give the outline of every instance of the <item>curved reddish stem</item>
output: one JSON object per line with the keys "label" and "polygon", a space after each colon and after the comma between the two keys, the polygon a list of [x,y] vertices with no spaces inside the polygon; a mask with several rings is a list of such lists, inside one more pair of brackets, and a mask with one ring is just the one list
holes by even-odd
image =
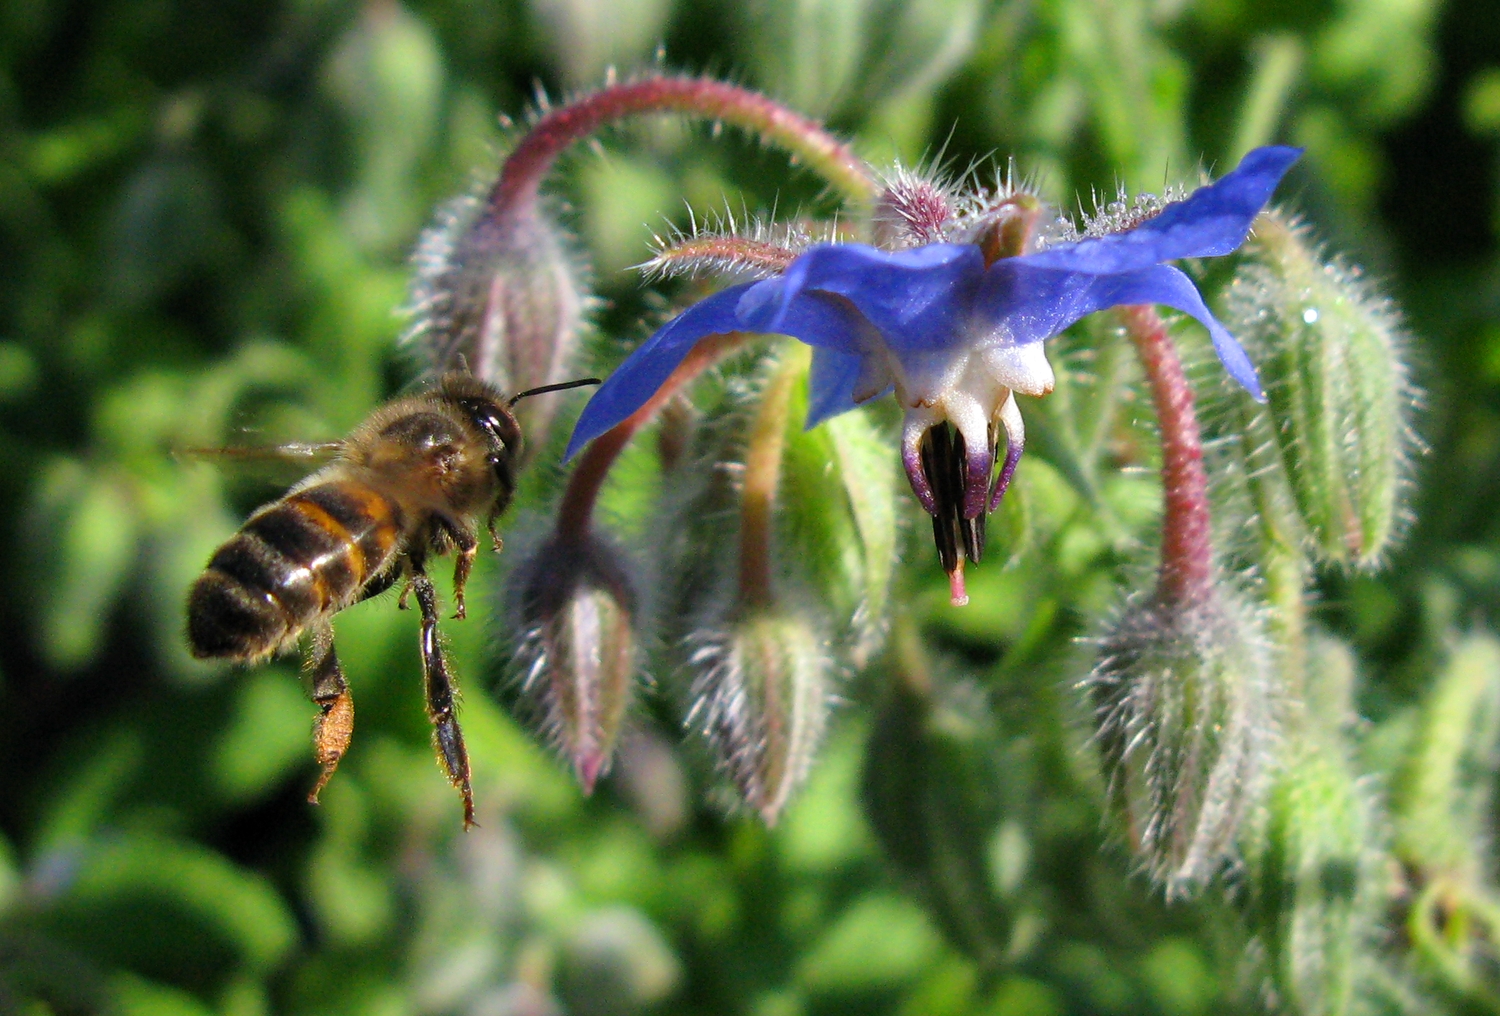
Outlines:
{"label": "curved reddish stem", "polygon": [[1210,506],[1200,430],[1194,408],[1194,398],[1175,348],[1160,315],[1153,306],[1127,306],[1120,312],[1151,386],[1162,448],[1161,472],[1164,498],[1163,532],[1157,594],[1162,601],[1182,603],[1196,601],[1210,594],[1213,571]]}
{"label": "curved reddish stem", "polygon": [[599,494],[615,460],[638,431],[649,422],[668,400],[712,365],[743,342],[748,333],[734,333],[710,336],[698,342],[674,371],[649,399],[630,416],[588,444],[571,474],[559,507],[555,528],[559,538],[580,541],[590,533],[593,511]]}
{"label": "curved reddish stem", "polygon": [[657,76],[599,89],[541,117],[510,154],[488,199],[492,214],[500,214],[534,203],[540,184],[555,160],[566,148],[613,121],[639,113],[680,112],[739,126],[783,147],[808,164],[853,201],[872,201],[878,185],[850,148],[812,120],[795,113],[764,95],[730,84],[703,78]]}

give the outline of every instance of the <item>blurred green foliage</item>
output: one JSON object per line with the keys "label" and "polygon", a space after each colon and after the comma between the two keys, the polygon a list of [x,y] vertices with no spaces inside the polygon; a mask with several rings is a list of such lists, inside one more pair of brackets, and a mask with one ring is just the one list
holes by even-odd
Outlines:
{"label": "blurred green foliage", "polygon": [[[1193,1015],[1257,1009],[1257,983],[1244,969],[1245,914],[1275,913],[1275,900],[1165,905],[1101,831],[1103,791],[1074,684],[1089,668],[1082,636],[1138,576],[1158,511],[1139,403],[1099,397],[1134,368],[1105,323],[1087,322],[1056,346],[1059,391],[1027,409],[1033,444],[962,612],[947,607],[941,573],[914,537],[895,588],[901,623],[936,647],[930,658],[895,653],[839,687],[847,702],[807,785],[774,832],[722,806],[722,786],[648,695],[611,776],[591,800],[504,710],[503,577],[557,489],[559,432],[537,457],[507,524],[508,554],[482,556],[470,621],[448,625],[473,760],[480,829],[461,833],[456,802],[433,763],[420,698],[414,619],[382,598],[339,616],[339,644],[360,708],[354,746],[318,809],[307,806],[311,712],[290,662],[244,672],[192,662],[182,640],[184,593],[216,545],[292,476],[237,472],[176,457],[185,447],[335,439],[413,377],[399,344],[410,251],[435,206],[491,174],[536,86],[553,96],[650,63],[725,73],[827,119],[873,161],[1015,162],[1063,207],[1219,166],[1272,139],[1308,146],[1288,198],[1324,239],[1378,276],[1405,309],[1427,402],[1406,540],[1383,573],[1319,573],[1311,709],[1338,736],[1283,778],[1278,797],[1333,822],[1361,822],[1378,796],[1395,819],[1380,835],[1410,886],[1407,964],[1361,976],[1365,1011],[1500,1010],[1494,799],[1500,702],[1500,513],[1500,7],[1491,0],[1195,0],[769,0],[221,2],[11,0],[0,22],[0,609],[10,622],[0,653],[0,1008],[30,1014],[366,1013],[1127,1014]],[[607,368],[662,309],[629,272],[667,216],[827,205],[817,183],[744,137],[646,120],[569,155],[551,190],[602,292],[594,360]],[[606,499],[624,537],[644,537],[655,467],[633,451]],[[1289,892],[1334,907],[1298,865],[1326,846],[1294,829],[1271,834]],[[874,415],[793,439],[798,470],[889,421]],[[1289,1007],[1321,996],[1300,970],[1285,970]],[[832,531],[809,533],[809,546],[850,542]],[[887,543],[854,571],[885,569]],[[902,494],[908,536],[925,526]]]}

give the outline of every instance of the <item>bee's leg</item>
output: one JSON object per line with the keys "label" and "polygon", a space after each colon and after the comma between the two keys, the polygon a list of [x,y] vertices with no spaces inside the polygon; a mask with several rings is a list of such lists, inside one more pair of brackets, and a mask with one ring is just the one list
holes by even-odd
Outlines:
{"label": "bee's leg", "polygon": [[497,511],[492,511],[488,516],[486,520],[486,527],[489,534],[494,552],[499,553],[503,551],[503,540],[497,530],[497,524],[501,513]]}
{"label": "bee's leg", "polygon": [[478,549],[478,538],[467,528],[448,519],[438,518],[435,523],[452,541],[457,550],[453,584],[455,603],[454,619],[466,619],[465,589]]}
{"label": "bee's leg", "polygon": [[[412,591],[413,583],[413,566],[408,559],[403,559],[399,564],[399,569],[405,580],[398,598],[398,609],[405,610],[409,609],[409,597]],[[397,571],[393,570],[392,585],[396,580]]]}
{"label": "bee's leg", "polygon": [[318,803],[319,794],[332,776],[349,745],[352,735],[354,715],[352,700],[336,654],[331,623],[325,620],[314,628],[308,660],[312,683],[312,698],[322,711],[316,721],[314,735],[315,757],[323,769],[308,798],[310,803]]}
{"label": "bee's leg", "polygon": [[439,643],[437,596],[430,579],[420,564],[413,563],[411,571],[411,585],[422,615],[420,643],[429,716],[434,726],[435,744],[450,781],[461,792],[464,802],[464,823],[466,830],[475,824],[468,757],[457,717],[454,687]]}

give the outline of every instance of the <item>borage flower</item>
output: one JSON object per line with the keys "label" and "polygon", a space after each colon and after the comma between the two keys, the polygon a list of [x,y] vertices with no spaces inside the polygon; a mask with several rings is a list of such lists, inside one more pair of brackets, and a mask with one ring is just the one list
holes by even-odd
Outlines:
{"label": "borage flower", "polygon": [[[1121,305],[1162,304],[1187,313],[1206,327],[1224,367],[1257,401],[1264,398],[1254,368],[1238,342],[1212,315],[1189,276],[1165,261],[1229,254],[1243,244],[1253,220],[1302,150],[1267,146],[1250,152],[1234,171],[1183,199],[1155,207],[1138,202],[1126,227],[1028,252],[1041,206],[1029,194],[1006,192],[957,204],[941,187],[905,176],[894,179],[876,204],[875,231],[883,247],[831,242],[801,251],[764,241],[717,238],[718,261],[778,274],[728,288],[698,303],[660,329],[615,371],[588,403],[569,442],[568,456],[633,413],[652,395],[700,340],[735,332],[784,334],[814,346],[807,427],[892,390],[905,411],[901,458],[912,489],[933,520],[935,537],[955,603],[964,603],[963,558],[977,563],[983,551],[984,517],[998,506],[1022,454],[1025,430],[1013,395],[1050,393],[1055,380],[1041,343],[1090,313]],[[1006,437],[1005,457],[996,475],[1000,430]]]}

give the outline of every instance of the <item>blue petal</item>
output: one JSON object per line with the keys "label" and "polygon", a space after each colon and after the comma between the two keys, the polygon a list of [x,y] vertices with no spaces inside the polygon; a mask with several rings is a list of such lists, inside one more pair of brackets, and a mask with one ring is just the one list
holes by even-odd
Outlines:
{"label": "blue petal", "polygon": [[1300,148],[1273,146],[1252,150],[1234,171],[1212,184],[1199,188],[1184,200],[1167,206],[1160,214],[1125,232],[1063,245],[1019,258],[1037,267],[1100,274],[1138,270],[1163,261],[1192,257],[1219,256],[1231,253],[1242,244],[1254,218],[1269,199],[1284,174],[1303,152]]}
{"label": "blue petal", "polygon": [[1038,268],[1024,257],[999,260],[988,272],[976,306],[981,317],[1007,330],[1015,345],[1046,340],[1088,314],[1115,306],[1138,304],[1164,304],[1189,314],[1205,326],[1227,371],[1257,400],[1265,399],[1254,368],[1241,346],[1207,308],[1192,281],[1176,267],[1157,264],[1143,270],[1110,275],[1092,275]]}
{"label": "blue petal", "polygon": [[753,284],[738,301],[737,316],[741,330],[791,336],[817,348],[852,354],[868,349],[871,341],[880,341],[880,336],[847,299],[820,292],[800,292],[785,299],[780,277]]}
{"label": "blue petal", "polygon": [[794,335],[813,345],[832,345],[792,330],[791,315],[804,296],[821,292],[845,298],[879,331],[892,351],[928,351],[948,348],[965,341],[970,302],[984,272],[982,255],[975,245],[935,244],[895,253],[857,244],[816,246],[797,258],[782,277],[762,282],[742,303],[742,322],[747,329]]}
{"label": "blue petal", "polygon": [[742,295],[755,284],[744,284],[726,289],[698,303],[664,326],[625,360],[595,392],[580,416],[565,452],[564,461],[572,458],[587,442],[609,430],[632,414],[654,394],[699,341],[708,336],[744,330],[740,325],[735,310]]}
{"label": "blue petal", "polygon": [[840,352],[826,348],[814,348],[809,379],[809,403],[805,426],[809,429],[829,418],[855,408],[858,404],[853,397],[854,388],[861,376],[862,358],[857,355]]}

